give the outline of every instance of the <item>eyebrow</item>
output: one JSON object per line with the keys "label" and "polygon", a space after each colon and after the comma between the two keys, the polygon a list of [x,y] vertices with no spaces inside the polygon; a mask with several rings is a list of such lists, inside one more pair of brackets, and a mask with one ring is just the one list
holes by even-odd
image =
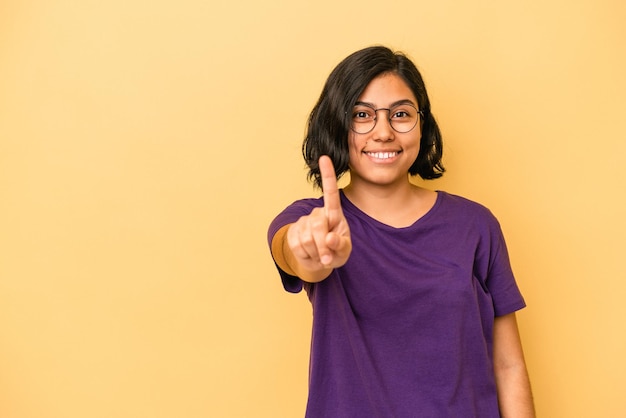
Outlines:
{"label": "eyebrow", "polygon": [[[389,108],[391,108],[404,104],[409,104],[417,108],[417,105],[414,103],[409,99],[403,99],[394,102],[390,104]],[[376,108],[376,107],[373,103],[358,101],[355,103],[355,107],[357,105],[368,106],[366,107]]]}

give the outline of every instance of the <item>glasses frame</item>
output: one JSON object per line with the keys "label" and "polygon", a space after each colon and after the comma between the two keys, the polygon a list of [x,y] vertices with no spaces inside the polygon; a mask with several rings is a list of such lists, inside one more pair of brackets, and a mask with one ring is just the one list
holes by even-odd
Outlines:
{"label": "glasses frame", "polygon": [[382,110],[386,110],[388,113],[388,119],[389,125],[395,132],[400,133],[407,133],[412,131],[417,125],[421,118],[423,120],[424,112],[419,109],[411,103],[402,103],[401,105],[407,105],[415,109],[419,115],[416,119],[415,124],[409,129],[405,131],[399,131],[393,126],[391,114],[391,110],[396,107],[401,106],[399,105],[394,106],[391,108],[375,108],[367,104],[360,103],[360,107],[361,106],[367,107],[373,110],[375,116],[374,119],[374,123],[368,131],[364,132],[360,132],[354,129],[354,122],[351,118],[350,128],[354,133],[363,135],[372,132],[376,126],[378,121],[378,111]]}

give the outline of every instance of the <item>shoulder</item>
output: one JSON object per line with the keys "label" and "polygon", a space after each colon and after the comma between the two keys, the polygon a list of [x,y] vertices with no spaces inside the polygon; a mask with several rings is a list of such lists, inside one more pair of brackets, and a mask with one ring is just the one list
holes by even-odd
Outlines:
{"label": "shoulder", "polygon": [[285,208],[274,218],[269,227],[268,232],[268,237],[270,240],[277,231],[284,226],[296,222],[301,217],[310,214],[314,208],[323,206],[323,198],[309,198],[297,200],[292,203]]}
{"label": "shoulder", "polygon": [[491,213],[489,209],[482,204],[462,196],[443,191],[438,191],[439,199],[441,200],[442,204],[448,207],[456,209],[469,210],[475,212]]}
{"label": "shoulder", "polygon": [[307,215],[311,212],[311,210],[317,207],[322,207],[324,204],[323,197],[317,198],[308,198],[297,200],[292,203],[285,208],[277,217],[286,216],[291,216],[296,215],[300,216]]}
{"label": "shoulder", "polygon": [[464,197],[450,193],[444,192],[439,192],[439,207],[438,212],[440,217],[442,217],[444,222],[456,228],[468,229],[480,231],[481,235],[485,233],[491,235],[500,233],[500,223],[491,210],[482,204]]}

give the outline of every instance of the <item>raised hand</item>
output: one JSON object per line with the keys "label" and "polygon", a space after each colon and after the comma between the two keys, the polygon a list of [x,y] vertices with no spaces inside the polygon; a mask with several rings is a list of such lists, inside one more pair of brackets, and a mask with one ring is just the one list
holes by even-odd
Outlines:
{"label": "raised hand", "polygon": [[324,204],[323,208],[315,208],[309,215],[301,217],[298,221],[291,225],[287,233],[287,242],[293,257],[298,266],[291,266],[296,270],[303,271],[310,274],[312,279],[320,280],[326,277],[331,269],[344,265],[348,259],[352,248],[349,228],[341,207],[340,198],[335,172],[331,159],[327,156],[322,156],[319,160],[319,164],[322,180]]}

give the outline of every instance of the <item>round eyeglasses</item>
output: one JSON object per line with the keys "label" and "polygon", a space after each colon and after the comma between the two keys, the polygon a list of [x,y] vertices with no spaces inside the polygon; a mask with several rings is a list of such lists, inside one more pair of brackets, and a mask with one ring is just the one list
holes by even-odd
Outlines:
{"label": "round eyeglasses", "polygon": [[416,126],[420,116],[423,116],[423,112],[419,110],[412,104],[407,102],[394,105],[390,108],[375,108],[369,104],[363,103],[357,103],[352,110],[351,124],[351,128],[355,133],[362,134],[366,134],[372,131],[376,125],[377,121],[377,112],[383,110],[388,111],[388,121],[393,130],[399,133],[406,133],[412,130]]}

